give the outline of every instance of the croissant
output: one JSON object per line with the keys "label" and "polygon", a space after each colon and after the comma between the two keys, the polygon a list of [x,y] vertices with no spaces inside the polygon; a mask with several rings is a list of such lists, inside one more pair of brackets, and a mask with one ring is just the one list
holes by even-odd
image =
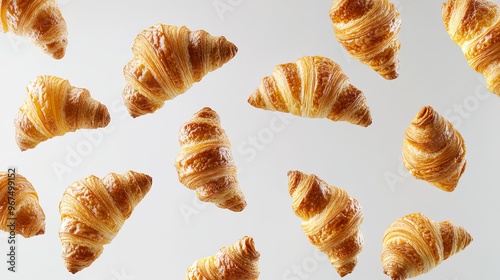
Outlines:
{"label": "croissant", "polygon": [[196,194],[201,201],[208,202],[213,202],[216,206],[238,212],[242,211],[246,206],[245,198],[242,192],[237,179],[237,168],[231,152],[231,145],[227,136],[220,124],[220,119],[218,114],[210,108],[205,107],[193,115],[192,119],[181,127],[179,133],[179,141],[181,148],[175,160],[175,165],[178,175],[179,181],[188,188],[192,190],[196,190]]}
{"label": "croissant", "polygon": [[217,254],[196,260],[188,269],[184,280],[257,280],[260,273],[258,265],[260,254],[256,249],[253,238],[246,236],[233,245],[221,248]]}
{"label": "croissant", "polygon": [[400,14],[394,5],[387,0],[334,0],[329,15],[332,21],[335,35],[340,44],[346,49],[349,55],[367,65],[386,79],[390,80],[395,79],[399,76],[399,59],[398,55],[400,48],[400,43],[398,36],[400,30],[401,20]]}
{"label": "croissant", "polygon": [[363,215],[361,207],[357,200],[349,196],[347,192],[340,188],[330,185],[315,175],[313,174],[308,175],[299,171],[289,171],[287,175],[289,179],[288,185],[290,194],[292,199],[292,208],[296,215],[302,219],[302,228],[311,243],[328,256],[331,263],[342,278],[353,271],[357,263],[357,255],[361,252],[364,242],[360,227],[363,220]]}
{"label": "croissant", "polygon": [[442,16],[446,30],[450,37],[462,50],[469,65],[476,71],[480,73],[485,77],[487,84],[487,88],[492,92],[500,96],[500,71],[497,66],[500,62],[500,47],[498,43],[500,40],[500,9],[498,5],[492,2],[485,0],[450,0],[442,5]]}
{"label": "croissant", "polygon": [[124,102],[130,114],[134,118],[145,114],[152,113],[161,108],[166,100],[172,99],[188,90],[195,82],[199,82],[206,74],[219,68],[234,57],[239,49],[224,37],[213,36],[203,30],[192,31],[184,26],[180,27],[162,24],[157,24],[141,32],[135,39],[132,50],[135,57],[125,66],[123,71],[127,84],[123,92]]}
{"label": "croissant", "polygon": [[45,214],[39,203],[38,194],[30,182],[23,176],[14,172],[0,172],[0,230],[8,232],[14,231],[15,234],[19,234],[26,238],[44,234],[45,232]]}
{"label": "croissant", "polygon": [[392,280],[402,280],[415,277],[428,272],[452,255],[456,254],[469,245],[472,240],[471,235],[462,227],[454,225],[450,221],[434,222],[427,217],[420,213],[412,213],[395,221],[386,231],[383,238],[383,250],[381,256],[384,273],[392,278]]}
{"label": "croissant", "polygon": [[451,123],[440,115],[431,106],[425,106],[419,112],[406,130],[404,139],[402,156],[404,165],[415,178],[424,180],[447,192],[452,192],[456,187],[461,176],[465,170],[466,166],[466,148],[461,134],[455,129]]}
{"label": "croissant", "polygon": [[370,125],[372,121],[369,109],[366,103],[366,98],[362,92],[351,84],[339,65],[326,57],[316,56],[304,56],[294,63],[281,64],[275,67],[272,76],[267,76],[263,78],[258,88],[248,99],[248,103],[257,108],[288,113],[299,116],[311,118],[327,118],[333,121],[345,121],[366,127]]}
{"label": "croissant", "polygon": [[110,116],[106,106],[93,99],[87,89],[74,87],[66,80],[58,77],[45,75],[38,77],[28,85],[27,90],[28,94],[15,119],[16,141],[19,147],[22,151],[34,148],[40,143],[56,136],[61,136],[69,132],[73,132],[79,129],[91,129],[104,127],[108,125],[110,121]]}
{"label": "croissant", "polygon": [[101,254],[103,250],[103,246],[110,243],[138,204],[150,190],[152,183],[152,179],[149,175],[132,171],[121,174],[110,173],[101,179],[93,175],[72,184],[65,191],[59,206],[61,221],[59,232],[60,239],[62,246],[62,256],[68,271],[74,274],[83,269],[90,266]]}
{"label": "croissant", "polygon": [[35,45],[39,47],[46,53],[56,59],[60,59],[64,57],[66,49],[68,43],[67,38],[67,28],[66,23],[57,5],[56,1],[52,0],[29,1],[13,0],[2,0],[0,3],[0,21],[4,32],[11,32],[16,35],[25,36],[31,39]]}

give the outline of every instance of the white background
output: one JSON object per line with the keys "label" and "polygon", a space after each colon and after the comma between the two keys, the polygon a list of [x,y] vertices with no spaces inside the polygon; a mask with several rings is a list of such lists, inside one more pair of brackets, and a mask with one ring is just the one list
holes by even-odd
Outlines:
{"label": "white background", "polygon": [[[441,1],[421,0],[394,0],[402,16],[400,64],[400,77],[392,81],[385,80],[366,66],[348,56],[335,39],[328,13],[332,1],[278,0],[86,1],[66,0],[58,3],[68,25],[69,41],[66,55],[61,61],[53,60],[24,39],[8,34],[0,34],[0,169],[14,166],[35,186],[47,218],[45,235],[27,239],[18,236],[18,273],[9,273],[5,262],[7,251],[7,234],[0,235],[0,279],[88,279],[111,280],[152,279],[183,279],[186,269],[196,259],[215,254],[220,247],[232,244],[245,235],[253,236],[260,254],[260,279],[340,279],[333,267],[309,242],[302,231],[299,218],[292,212],[286,172],[293,169],[316,174],[331,184],[345,189],[362,204],[365,218],[361,228],[365,238],[365,245],[356,268],[346,279],[389,279],[383,274],[380,258],[384,231],[394,220],[417,210],[437,221],[448,220],[465,227],[475,239],[470,246],[418,279],[447,280],[494,279],[497,272],[499,246],[498,173],[500,100],[486,89],[483,78],[469,67],[460,49],[448,37],[441,19]],[[126,112],[121,99],[121,92],[125,84],[121,68],[132,58],[131,48],[134,38],[140,31],[160,22],[175,25],[185,25],[192,30],[203,29],[214,35],[223,35],[240,48],[235,58],[153,114],[133,119]],[[116,237],[92,266],[73,276],[64,267],[58,233],[60,222],[58,204],[67,185],[93,174],[100,177],[112,172],[122,173],[130,169],[153,176],[153,188],[139,205]],[[374,123],[366,128],[347,123],[316,119],[305,119],[252,108],[246,101],[265,75],[271,75],[274,65],[295,61],[303,55],[324,55],[339,63],[353,84],[365,93]],[[240,184],[248,202],[247,208],[239,214],[197,201],[194,193],[179,183],[173,163],[179,149],[177,134],[179,127],[204,106],[209,106],[219,113],[223,126],[232,143],[234,156],[238,163]],[[89,89],[93,97],[108,106],[112,120],[107,128],[94,131],[79,131],[48,140],[32,150],[20,152],[15,142],[13,120],[26,95],[25,86],[37,76],[44,74],[55,75],[69,80],[72,85]],[[401,150],[404,131],[421,107],[429,104],[453,122],[464,138],[467,148],[467,168],[454,192],[447,193],[408,175],[401,163]],[[220,12],[216,3],[227,3],[231,9]],[[61,174],[54,167],[63,165],[72,170]],[[291,271],[295,267],[302,272],[301,276]]]}

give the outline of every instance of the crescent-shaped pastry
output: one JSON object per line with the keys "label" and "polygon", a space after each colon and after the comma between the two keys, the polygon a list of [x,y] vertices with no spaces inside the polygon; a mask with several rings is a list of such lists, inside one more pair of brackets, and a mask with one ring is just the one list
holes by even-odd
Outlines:
{"label": "crescent-shaped pastry", "polygon": [[327,118],[333,121],[345,121],[365,127],[369,126],[373,122],[363,92],[351,84],[339,65],[328,58],[320,56],[305,56],[293,63],[280,64],[275,67],[272,75],[263,78],[257,90],[249,96],[248,103],[254,107],[267,110],[289,113],[298,116],[310,118]]}
{"label": "crescent-shaped pastry", "polygon": [[351,56],[365,64],[377,72],[383,77],[390,80],[397,78],[399,74],[399,59],[398,55],[400,48],[400,43],[398,36],[400,30],[401,20],[400,14],[394,5],[389,0],[334,0],[329,14],[332,21],[335,35],[340,44],[344,47]]}
{"label": "crescent-shaped pastry", "polygon": [[465,170],[466,166],[466,148],[462,136],[453,126],[449,121],[445,119],[430,106],[425,106],[419,112],[406,130],[403,145],[403,162],[405,166],[415,178],[427,181],[439,188],[445,191],[450,192],[455,189],[461,176]]}
{"label": "crescent-shaped pastry", "polygon": [[461,251],[471,243],[472,237],[463,227],[454,225],[450,221],[434,222],[427,217],[420,213],[412,213],[399,219],[389,226],[384,235],[383,240],[383,250],[381,257],[384,273],[392,278],[392,280],[404,280],[408,278],[412,278],[428,272],[445,260],[451,256]]}
{"label": "crescent-shaped pastry", "polygon": [[306,174],[299,171],[288,171],[289,182],[288,183],[290,195],[292,199],[292,208],[296,215],[302,219],[302,228],[311,243],[321,251],[327,255],[331,263],[341,277],[345,276],[353,271],[357,263],[357,256],[361,252],[364,242],[360,227],[363,220],[363,215],[361,207],[358,201],[350,196],[345,190],[328,184],[314,174]]}

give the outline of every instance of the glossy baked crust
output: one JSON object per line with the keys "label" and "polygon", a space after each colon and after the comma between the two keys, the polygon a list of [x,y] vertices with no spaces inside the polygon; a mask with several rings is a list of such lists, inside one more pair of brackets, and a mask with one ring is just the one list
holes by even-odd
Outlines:
{"label": "glossy baked crust", "polygon": [[101,255],[104,245],[109,244],[117,234],[126,220],[130,217],[134,209],[150,190],[152,183],[152,179],[149,175],[132,171],[122,174],[110,173],[101,179],[93,175],[72,184],[66,189],[59,205],[61,220],[59,235],[62,246],[62,256],[68,271],[74,274],[89,266]]}
{"label": "glossy baked crust", "polygon": [[162,24],[157,24],[139,33],[134,42],[132,50],[135,57],[125,66],[123,70],[127,84],[123,92],[123,99],[132,117],[137,117],[145,114],[152,113],[161,108],[166,100],[170,100],[187,91],[195,82],[199,82],[206,74],[219,68],[234,57],[238,50],[235,45],[222,36],[213,36],[203,30],[192,31],[184,26],[180,27]]}
{"label": "glossy baked crust", "polygon": [[260,253],[256,250],[253,238],[246,236],[233,245],[221,248],[217,254],[196,260],[188,269],[184,280],[254,280],[258,279],[260,273],[258,264]]}
{"label": "glossy baked crust", "polygon": [[383,251],[381,255],[381,260],[383,265],[384,273],[392,278],[392,280],[402,280],[415,277],[428,272],[434,268],[444,260],[453,255],[461,251],[471,243],[472,239],[471,235],[462,227],[456,226],[449,221],[435,222],[420,213],[413,213],[399,219],[389,226],[384,235],[383,242]]}
{"label": "glossy baked crust", "polygon": [[500,62],[500,7],[496,4],[490,1],[482,0],[450,0],[442,5],[442,16],[445,27],[450,37],[462,50],[470,66],[485,77],[488,89],[495,94],[500,95],[500,71],[498,66]]}
{"label": "glossy baked crust", "polygon": [[219,115],[209,107],[205,107],[193,115],[192,119],[188,122],[182,125],[179,131],[179,142],[181,147],[175,161],[175,165],[178,175],[179,181],[188,188],[195,191],[200,200],[214,203],[216,206],[238,212],[243,210],[246,206],[245,198],[242,192],[237,179],[237,167],[232,155],[231,146],[230,142],[225,132],[221,126]]}
{"label": "glossy baked crust", "polygon": [[248,103],[257,108],[273,111],[284,112],[303,117],[312,118],[327,118],[334,121],[345,121],[365,127],[372,123],[370,112],[363,92],[352,85],[338,64],[325,57],[319,56],[305,56],[293,63],[280,64],[275,67],[272,75],[263,78],[258,88],[248,99]]}
{"label": "glossy baked crust", "polygon": [[445,119],[430,106],[426,106],[422,108],[408,127],[405,133],[402,152],[403,162],[406,167],[415,178],[424,180],[447,192],[453,191],[456,187],[466,167],[466,148],[462,136],[453,126],[449,121]]}
{"label": "glossy baked crust", "polygon": [[[15,173],[0,172],[0,230],[10,232],[11,230],[10,226],[11,222],[15,222],[15,233],[21,235],[26,238],[44,234],[45,232],[45,214],[39,203],[38,194],[30,182],[23,176],[21,174]],[[9,209],[9,202],[13,202],[14,211],[13,209],[14,216]],[[10,184],[13,190],[9,191],[9,181],[14,183]],[[15,217],[15,221],[9,220]],[[15,199],[13,200],[8,198],[10,197]],[[9,180],[9,173],[11,177]]]}
{"label": "glossy baked crust", "polygon": [[66,80],[58,77],[45,75],[38,77],[27,86],[27,95],[14,121],[16,138],[16,142],[22,151],[34,148],[40,143],[56,136],[61,136],[69,132],[73,132],[79,129],[92,129],[106,127],[110,121],[110,116],[106,106],[93,99],[87,89],[74,87]]}
{"label": "glossy baked crust", "polygon": [[56,59],[60,59],[64,57],[66,49],[68,43],[67,38],[67,28],[66,23],[55,1],[53,0],[39,0],[35,1],[25,0],[2,0],[0,3],[0,21],[4,32],[11,32],[17,35],[25,36],[31,39],[35,45],[39,47],[46,53]]}
{"label": "glossy baked crust", "polygon": [[330,16],[336,38],[352,57],[366,64],[386,79],[396,79],[399,75],[399,60],[398,55],[400,47],[400,43],[398,36],[400,30],[401,20],[400,14],[394,5],[389,0],[334,0],[330,12]]}
{"label": "glossy baked crust", "polygon": [[357,255],[361,252],[364,242],[360,227],[363,220],[363,215],[361,207],[358,201],[350,196],[345,190],[328,184],[314,174],[306,174],[299,171],[288,171],[288,179],[289,192],[292,199],[292,208],[295,214],[302,219],[302,228],[311,243],[328,256],[330,261],[341,277],[345,276],[353,271],[357,263]]}

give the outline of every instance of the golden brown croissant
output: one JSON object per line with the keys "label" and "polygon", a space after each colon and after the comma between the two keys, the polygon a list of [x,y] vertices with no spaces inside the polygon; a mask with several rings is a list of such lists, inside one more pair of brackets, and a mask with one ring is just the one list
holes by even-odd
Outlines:
{"label": "golden brown croissant", "polygon": [[199,82],[206,74],[219,68],[234,57],[237,52],[237,47],[222,36],[213,36],[203,30],[192,31],[184,26],[180,27],[161,24],[157,24],[143,31],[136,37],[133,47],[134,58],[125,66],[123,70],[127,84],[123,92],[124,102],[132,117],[136,117],[153,112],[162,107],[165,101],[172,99],[188,90],[195,82]]}
{"label": "golden brown croissant", "polygon": [[152,183],[152,179],[149,175],[132,171],[121,174],[110,173],[101,179],[92,175],[82,180],[76,182],[67,188],[59,205],[61,220],[59,235],[63,249],[62,256],[68,271],[74,274],[92,264],[101,254],[103,250],[103,246],[111,242],[138,204],[150,190]]}
{"label": "golden brown croissant", "polygon": [[106,106],[93,99],[87,89],[74,87],[66,80],[58,77],[45,75],[38,77],[28,85],[27,90],[28,94],[14,122],[16,131],[16,141],[19,147],[22,151],[34,148],[40,143],[48,139],[81,129],[89,129],[105,127],[110,123],[110,116]]}
{"label": "golden brown croissant", "polygon": [[451,123],[440,115],[431,106],[426,106],[421,109],[407,129],[405,133],[402,156],[404,165],[415,178],[424,180],[443,190],[450,192],[454,190],[458,183],[459,179],[465,170],[466,166],[466,148],[461,134],[455,129]]}
{"label": "golden brown croissant", "polygon": [[245,198],[242,192],[237,179],[237,167],[232,155],[230,142],[225,132],[220,124],[220,119],[217,113],[210,108],[206,107],[195,113],[189,122],[185,123],[180,129],[179,134],[179,140],[181,147],[180,151],[176,158],[175,165],[180,182],[190,189],[195,190],[199,199],[206,202],[214,202],[216,206],[238,212],[243,210],[246,206]]}
{"label": "golden brown croissant", "polygon": [[428,272],[439,264],[444,260],[462,250],[470,244],[472,238],[468,232],[462,227],[453,225],[450,221],[434,222],[420,213],[412,213],[395,221],[386,231],[383,240],[383,250],[381,256],[384,272],[386,275],[390,276],[392,280],[404,280],[408,278],[412,278]]}
{"label": "golden brown croissant", "polygon": [[328,256],[331,263],[341,277],[345,276],[353,271],[357,263],[357,255],[361,252],[364,242],[360,227],[363,220],[363,215],[361,207],[357,200],[349,196],[347,192],[340,188],[330,185],[315,175],[313,174],[308,175],[299,171],[288,171],[289,183],[289,190],[292,200],[292,208],[296,215],[302,219],[302,228],[311,243]]}
{"label": "golden brown croissant", "polygon": [[500,40],[500,9],[498,5],[492,2],[485,0],[450,0],[442,5],[442,16],[446,30],[451,38],[462,50],[470,66],[485,77],[488,89],[492,92],[500,96],[500,71],[497,66],[500,62],[500,47],[498,43]]}
{"label": "golden brown croissant", "polygon": [[[15,234],[19,234],[26,238],[44,234],[45,230],[45,214],[39,203],[38,195],[31,183],[23,176],[14,172],[0,172],[0,230],[8,232],[14,230]],[[11,226],[13,222],[15,226]]]}
{"label": "golden brown croissant", "polygon": [[281,64],[275,67],[272,76],[267,76],[263,78],[259,87],[248,99],[248,103],[257,108],[274,111],[284,112],[299,116],[311,118],[327,118],[334,121],[345,121],[366,127],[371,124],[372,120],[365,96],[362,92],[351,84],[339,65],[326,57],[316,56],[304,56],[294,63]]}
{"label": "golden brown croissant", "polygon": [[329,14],[332,21],[335,35],[340,44],[344,47],[351,56],[365,64],[377,72],[386,79],[394,79],[398,77],[399,73],[399,60],[398,55],[400,47],[400,43],[398,36],[400,30],[401,20],[399,12],[393,4],[387,0],[334,0]]}
{"label": "golden brown croissant", "polygon": [[258,263],[260,255],[258,251],[256,250],[253,238],[246,236],[233,245],[221,248],[217,254],[212,256],[196,260],[188,269],[184,280],[257,280],[260,273]]}
{"label": "golden brown croissant", "polygon": [[66,23],[55,1],[51,0],[27,1],[29,0],[2,0],[0,3],[0,21],[4,32],[11,32],[17,35],[29,37],[35,45],[39,47],[46,53],[56,59],[60,59],[64,57],[67,44],[67,28]]}

